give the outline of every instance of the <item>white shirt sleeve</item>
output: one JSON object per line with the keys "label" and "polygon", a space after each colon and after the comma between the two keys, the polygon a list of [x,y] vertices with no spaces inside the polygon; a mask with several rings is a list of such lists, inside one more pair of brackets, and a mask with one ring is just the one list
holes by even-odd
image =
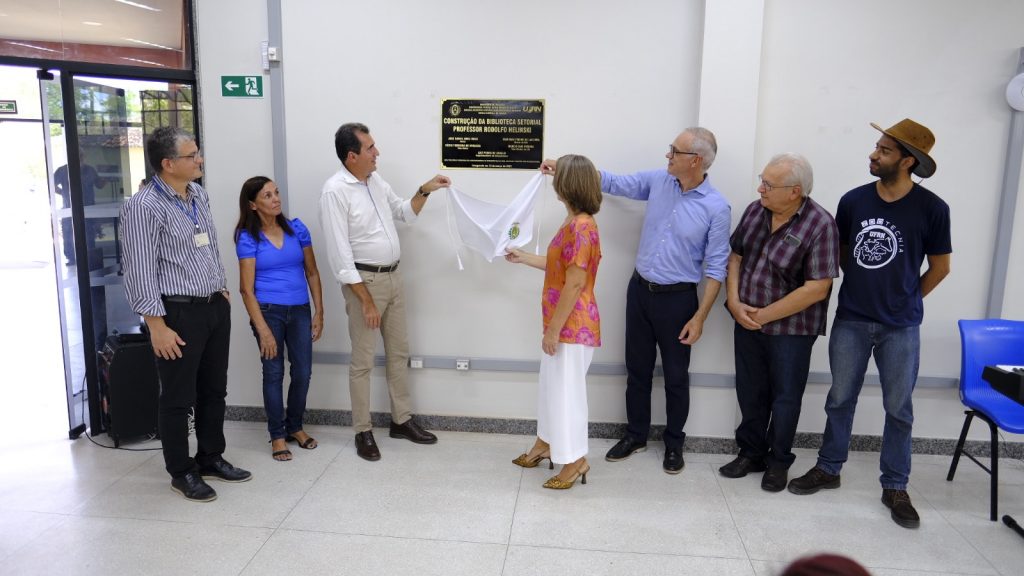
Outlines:
{"label": "white shirt sleeve", "polygon": [[[405,201],[397,195],[393,190],[390,184],[381,178],[377,177],[383,190],[394,219],[408,224],[412,224],[417,220],[418,216],[413,210],[411,206],[411,199]],[[375,172],[374,176],[377,176]]]}
{"label": "white shirt sleeve", "polygon": [[348,208],[346,204],[347,200],[340,191],[331,187],[329,182],[324,188],[320,200],[320,220],[324,235],[330,269],[336,281],[342,284],[354,284],[363,282],[355,267],[353,253],[349,240]]}

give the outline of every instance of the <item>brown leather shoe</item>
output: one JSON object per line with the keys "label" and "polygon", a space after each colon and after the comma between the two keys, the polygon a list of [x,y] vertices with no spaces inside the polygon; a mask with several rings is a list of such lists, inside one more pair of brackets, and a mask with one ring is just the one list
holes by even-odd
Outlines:
{"label": "brown leather shoe", "polygon": [[356,448],[358,456],[369,461],[377,461],[382,457],[374,439],[372,431],[361,432],[356,434],[355,439]]}
{"label": "brown leather shoe", "polygon": [[433,444],[437,442],[437,437],[433,434],[425,430],[417,424],[412,417],[403,424],[397,424],[391,421],[389,434],[391,438],[406,439],[419,444]]}

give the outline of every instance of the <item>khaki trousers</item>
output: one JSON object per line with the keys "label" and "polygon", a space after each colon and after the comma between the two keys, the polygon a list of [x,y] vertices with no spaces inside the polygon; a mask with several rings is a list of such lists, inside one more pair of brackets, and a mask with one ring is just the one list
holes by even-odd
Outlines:
{"label": "khaki trousers", "polygon": [[[386,377],[389,391],[392,420],[399,425],[411,419],[411,403],[408,387],[408,362],[409,352],[401,274],[396,270],[389,273],[359,271],[360,275],[381,316],[380,334],[383,338],[386,361]],[[349,378],[352,412],[353,427],[356,433],[372,430],[370,411],[370,383],[377,341],[378,330],[367,328],[362,312],[361,302],[349,285],[343,285],[342,291],[345,300],[349,331],[352,348]]]}

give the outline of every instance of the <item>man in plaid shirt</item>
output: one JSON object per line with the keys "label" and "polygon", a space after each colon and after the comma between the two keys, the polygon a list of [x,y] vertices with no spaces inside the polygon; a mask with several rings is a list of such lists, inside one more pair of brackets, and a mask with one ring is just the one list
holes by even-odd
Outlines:
{"label": "man in plaid shirt", "polygon": [[839,275],[839,241],[837,225],[832,215],[809,197],[813,182],[812,167],[802,155],[783,154],[773,157],[759,177],[759,198],[748,206],[730,239],[731,252],[728,263],[726,306],[736,322],[734,332],[736,389],[742,420],[735,433],[740,455],[719,469],[722,477],[737,478],[763,471],[761,488],[776,493],[786,488],[788,471],[795,459],[792,449],[808,374],[812,348],[817,336],[825,334],[827,309],[833,279]]}

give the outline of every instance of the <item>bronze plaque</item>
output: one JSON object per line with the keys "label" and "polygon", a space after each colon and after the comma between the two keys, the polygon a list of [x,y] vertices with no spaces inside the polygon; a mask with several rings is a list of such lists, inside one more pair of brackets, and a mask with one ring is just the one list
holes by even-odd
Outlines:
{"label": "bronze plaque", "polygon": [[494,100],[444,99],[441,103],[442,108],[441,143],[441,164],[443,169],[466,168],[537,170],[543,159],[544,100]]}

